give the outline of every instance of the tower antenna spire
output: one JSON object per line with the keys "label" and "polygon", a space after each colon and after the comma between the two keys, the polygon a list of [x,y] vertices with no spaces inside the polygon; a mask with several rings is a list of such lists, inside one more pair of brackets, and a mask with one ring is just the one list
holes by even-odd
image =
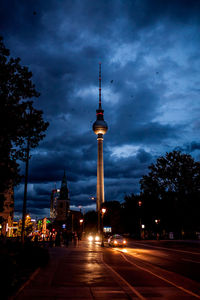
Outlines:
{"label": "tower antenna spire", "polygon": [[101,62],[99,62],[99,109],[101,109]]}

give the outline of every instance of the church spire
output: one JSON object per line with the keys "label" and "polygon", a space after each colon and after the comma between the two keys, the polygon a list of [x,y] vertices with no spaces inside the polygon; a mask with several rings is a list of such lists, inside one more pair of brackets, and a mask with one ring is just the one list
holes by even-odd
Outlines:
{"label": "church spire", "polygon": [[64,169],[64,174],[62,180],[60,192],[60,199],[64,200],[68,200],[68,192],[67,181],[65,171]]}
{"label": "church spire", "polygon": [[66,181],[66,175],[65,170],[64,168],[64,173],[63,177],[62,182],[63,180]]}

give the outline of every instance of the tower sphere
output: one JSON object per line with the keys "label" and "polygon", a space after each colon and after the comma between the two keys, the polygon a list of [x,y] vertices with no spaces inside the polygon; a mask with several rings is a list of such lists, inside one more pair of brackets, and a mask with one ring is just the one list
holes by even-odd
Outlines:
{"label": "tower sphere", "polygon": [[105,134],[107,132],[108,128],[107,123],[103,120],[98,120],[98,119],[94,122],[93,126],[93,130],[96,135],[101,134]]}

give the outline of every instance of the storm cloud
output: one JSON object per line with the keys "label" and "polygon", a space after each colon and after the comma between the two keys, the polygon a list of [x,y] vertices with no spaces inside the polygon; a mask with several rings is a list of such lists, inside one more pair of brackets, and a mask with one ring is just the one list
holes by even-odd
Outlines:
{"label": "storm cloud", "polygon": [[[200,66],[199,50],[200,46],[200,1],[174,0],[169,1],[156,0],[124,1],[120,0],[98,1],[86,0],[62,1],[50,0],[46,1],[36,0],[2,0],[0,12],[0,28],[5,44],[10,49],[12,57],[20,57],[22,64],[28,66],[33,73],[33,81],[41,95],[35,102],[35,106],[43,110],[45,120],[50,122],[46,137],[37,148],[31,151],[32,157],[30,161],[28,196],[28,210],[34,216],[48,216],[49,212],[51,191],[55,186],[59,187],[65,169],[66,171],[72,208],[77,210],[80,205],[86,209],[95,208],[95,203],[90,198],[96,194],[96,173],[97,145],[96,138],[92,130],[92,125],[95,120],[98,103],[98,63],[102,62],[102,101],[104,116],[109,128],[104,138],[105,190],[106,201],[116,200],[123,201],[124,195],[132,192],[139,193],[139,179],[148,172],[148,166],[159,156],[176,149],[193,154],[196,160],[200,158],[199,120],[200,106],[199,72]],[[15,209],[17,217],[21,212],[23,193],[23,183],[15,189]],[[21,163],[21,172],[24,173],[24,167]]]}

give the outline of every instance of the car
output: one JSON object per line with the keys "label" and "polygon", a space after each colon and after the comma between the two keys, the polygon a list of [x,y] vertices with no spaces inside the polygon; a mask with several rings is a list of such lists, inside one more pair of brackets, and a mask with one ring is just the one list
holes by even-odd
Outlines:
{"label": "car", "polygon": [[122,246],[123,247],[127,246],[127,240],[122,236],[118,234],[116,234],[114,235],[109,237],[108,242],[109,246],[116,247]]}
{"label": "car", "polygon": [[88,237],[88,241],[91,242],[100,241],[100,236],[97,234],[89,234]]}

